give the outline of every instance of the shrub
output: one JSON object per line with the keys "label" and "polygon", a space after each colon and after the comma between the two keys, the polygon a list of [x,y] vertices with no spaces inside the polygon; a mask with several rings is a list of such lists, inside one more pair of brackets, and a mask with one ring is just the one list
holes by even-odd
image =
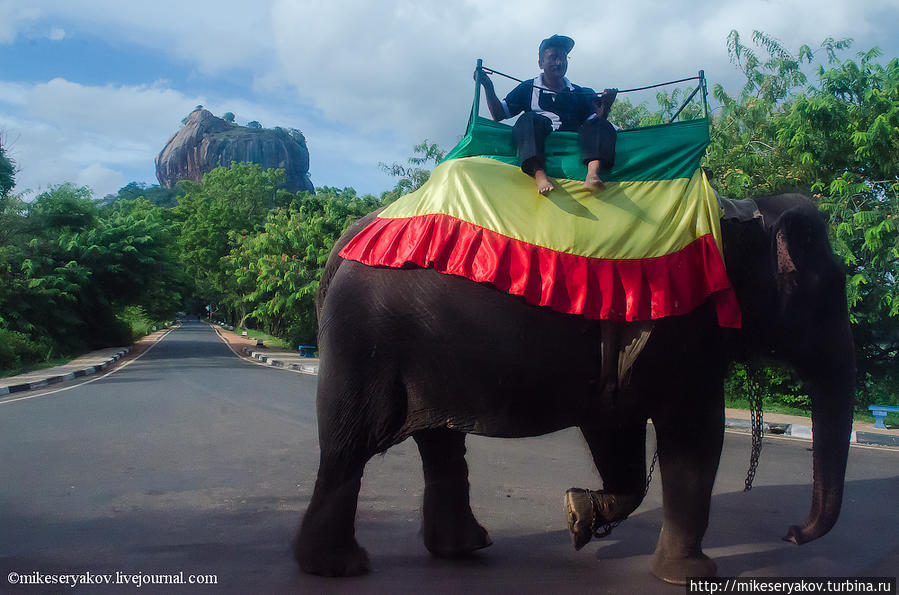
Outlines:
{"label": "shrub", "polygon": [[33,340],[23,333],[8,330],[0,327],[0,371],[13,372],[18,370],[27,365],[48,359],[51,354],[51,350],[48,339]]}

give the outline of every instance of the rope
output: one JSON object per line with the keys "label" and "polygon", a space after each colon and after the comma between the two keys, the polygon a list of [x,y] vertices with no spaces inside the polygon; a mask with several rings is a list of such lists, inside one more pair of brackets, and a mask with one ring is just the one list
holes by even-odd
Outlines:
{"label": "rope", "polygon": [[[618,90],[617,93],[626,93],[650,89],[668,85],[675,84],[692,80],[700,80],[700,77],[695,76],[672,81],[630,89]],[[525,81],[512,76],[487,67],[482,67],[481,70],[488,74],[495,74],[512,80],[520,83]],[[556,92],[551,89],[535,85],[536,88],[547,91]],[[596,94],[601,96],[601,93]]]}

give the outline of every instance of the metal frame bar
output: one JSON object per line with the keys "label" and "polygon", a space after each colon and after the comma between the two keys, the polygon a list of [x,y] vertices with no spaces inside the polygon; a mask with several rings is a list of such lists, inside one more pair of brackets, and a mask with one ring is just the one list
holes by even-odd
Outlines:
{"label": "metal frame bar", "polygon": [[[673,123],[698,92],[702,90],[702,100],[704,116],[707,120],[709,116],[707,82],[705,77],[704,70],[700,70],[697,76],[659,84],[638,88],[619,91],[619,93],[623,93],[641,90],[679,83],[690,80],[698,80],[699,82],[696,87],[683,103],[668,123]],[[485,71],[504,76],[517,81],[518,79],[483,66],[483,60],[479,58],[476,65],[475,86],[474,101],[468,128],[469,132],[473,129],[476,119],[479,114],[480,100],[480,76]]]}
{"label": "metal frame bar", "polygon": [[699,82],[697,86],[680,107],[668,123],[672,123],[676,120],[678,116],[700,90],[702,91],[702,99],[704,116],[707,120],[708,116],[708,110],[707,89],[705,76],[703,70],[699,70]]}

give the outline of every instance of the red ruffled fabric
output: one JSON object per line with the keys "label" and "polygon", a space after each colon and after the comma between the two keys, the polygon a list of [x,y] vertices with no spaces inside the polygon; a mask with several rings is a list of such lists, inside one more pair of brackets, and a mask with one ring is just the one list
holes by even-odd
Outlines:
{"label": "red ruffled fabric", "polygon": [[580,315],[593,319],[640,321],[687,314],[709,299],[714,301],[720,327],[740,328],[741,315],[737,299],[726,273],[723,260],[712,235],[702,236],[678,252],[659,257],[639,259],[600,259],[559,252],[514,239],[446,215],[433,214],[406,218],[378,218],[353,238],[340,253],[341,257],[368,265],[399,268],[409,263],[481,282],[488,282],[506,293],[523,296],[532,305],[546,306],[563,313]]}

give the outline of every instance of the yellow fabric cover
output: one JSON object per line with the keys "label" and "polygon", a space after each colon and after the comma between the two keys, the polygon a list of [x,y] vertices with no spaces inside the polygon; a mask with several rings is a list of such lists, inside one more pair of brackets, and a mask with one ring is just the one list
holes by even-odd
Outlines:
{"label": "yellow fabric cover", "polygon": [[537,193],[534,180],[515,166],[485,157],[468,157],[446,161],[434,169],[428,183],[392,204],[380,214],[379,218],[402,218],[432,214],[448,215],[518,240],[557,251],[594,258],[615,259],[635,259],[662,256],[681,250],[701,236],[711,234],[721,251],[720,206],[702,170],[697,168],[691,178],[655,181],[608,182],[605,190],[596,192],[585,190],[582,181],[554,179],[556,189],[544,197]]}

